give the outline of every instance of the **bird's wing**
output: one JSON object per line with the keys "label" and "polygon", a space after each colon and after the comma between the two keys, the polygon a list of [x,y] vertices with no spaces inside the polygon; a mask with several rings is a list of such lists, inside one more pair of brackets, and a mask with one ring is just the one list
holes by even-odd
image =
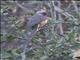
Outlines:
{"label": "bird's wing", "polygon": [[44,16],[40,14],[36,14],[32,16],[29,20],[27,24],[28,27],[31,27],[35,25],[41,23],[39,22],[43,21],[47,19],[47,16]]}

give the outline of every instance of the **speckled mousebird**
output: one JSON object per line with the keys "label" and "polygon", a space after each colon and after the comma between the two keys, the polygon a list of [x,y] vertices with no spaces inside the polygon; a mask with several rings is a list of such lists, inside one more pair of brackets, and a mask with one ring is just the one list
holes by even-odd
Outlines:
{"label": "speckled mousebird", "polygon": [[48,18],[46,11],[47,10],[42,9],[41,10],[36,12],[30,19],[29,17],[29,21],[27,23],[27,27],[31,29],[37,29],[37,31],[41,29],[41,28],[47,24],[49,16]]}
{"label": "speckled mousebird", "polygon": [[36,12],[32,17],[28,19],[27,26],[28,29],[30,29],[30,33],[29,31],[28,36],[26,44],[28,44],[39,30],[41,30],[43,27],[44,26],[47,24],[50,17],[47,16],[47,14],[46,10],[42,9],[41,10]]}
{"label": "speckled mousebird", "polygon": [[26,44],[29,44],[29,41],[30,43],[33,37],[41,28],[47,24],[50,17],[47,16],[46,10],[42,9],[41,10],[36,12],[32,17],[28,19],[27,26],[28,29],[31,29],[30,34],[29,32]]}

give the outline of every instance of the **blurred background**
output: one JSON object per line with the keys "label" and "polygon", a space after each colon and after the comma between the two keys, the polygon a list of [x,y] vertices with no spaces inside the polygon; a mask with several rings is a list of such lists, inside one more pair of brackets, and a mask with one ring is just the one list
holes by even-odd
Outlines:
{"label": "blurred background", "polygon": [[[70,0],[53,0],[55,1],[47,0],[26,0],[28,1],[22,0],[23,1],[15,0],[17,1],[11,0],[2,0],[0,6],[1,4],[0,19],[1,17],[0,21],[1,27],[0,25],[1,30],[0,37],[0,44],[1,51],[0,49],[1,54],[1,58],[0,60],[76,60],[80,59],[80,1]],[[41,30],[36,33],[36,35],[34,35],[31,41],[29,46],[26,49],[24,54],[24,45],[28,45],[24,42],[29,40],[26,39],[28,38],[27,35],[29,31],[26,27],[26,23],[27,23],[29,18],[33,16],[37,11],[41,10],[42,9],[46,9],[47,11],[47,16],[51,18],[47,20],[49,21],[48,22],[46,27],[41,29]]]}

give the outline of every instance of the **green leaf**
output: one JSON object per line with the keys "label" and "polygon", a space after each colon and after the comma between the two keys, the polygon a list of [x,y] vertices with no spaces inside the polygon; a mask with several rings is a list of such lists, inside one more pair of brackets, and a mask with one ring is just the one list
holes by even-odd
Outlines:
{"label": "green leaf", "polygon": [[43,56],[39,59],[41,60],[45,60],[49,57],[47,56]]}
{"label": "green leaf", "polygon": [[7,58],[12,56],[4,50],[1,51],[2,59]]}
{"label": "green leaf", "polygon": [[7,36],[7,40],[10,41],[14,40],[16,38],[12,35],[8,35],[10,36]]}
{"label": "green leaf", "polygon": [[2,38],[3,34],[0,34],[0,42],[1,40],[1,36]]}
{"label": "green leaf", "polygon": [[49,22],[50,24],[54,24],[63,23],[63,20],[56,20],[50,19]]}
{"label": "green leaf", "polygon": [[74,41],[75,37],[75,32],[70,32],[68,35],[68,40],[73,41]]}

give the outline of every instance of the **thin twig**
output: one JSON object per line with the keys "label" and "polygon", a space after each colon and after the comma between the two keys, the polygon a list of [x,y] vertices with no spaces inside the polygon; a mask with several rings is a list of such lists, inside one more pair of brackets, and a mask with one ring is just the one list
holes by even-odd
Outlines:
{"label": "thin twig", "polygon": [[75,20],[79,20],[77,19],[72,15],[67,12],[65,12],[65,11],[61,9],[56,6],[55,5],[53,1],[52,1],[54,6],[54,10],[55,10],[65,16],[71,18]]}
{"label": "thin twig", "polygon": [[16,5],[22,9],[24,12],[25,10],[25,14],[26,13],[30,11],[33,11],[28,9],[29,8],[26,8],[20,4],[16,1],[15,0]]}
{"label": "thin twig", "polygon": [[28,35],[27,39],[24,44],[24,49],[22,55],[22,60],[25,60],[26,58],[25,54],[28,46],[29,44],[32,40],[32,39],[37,32],[37,29],[36,31],[35,29],[30,32],[32,33]]}
{"label": "thin twig", "polygon": [[71,2],[72,2],[76,12],[78,15],[78,8],[76,3],[77,2],[72,0]]}
{"label": "thin twig", "polygon": [[[62,23],[59,24],[60,34],[61,35],[63,35],[63,31],[62,24]],[[60,1],[57,1],[59,9],[60,7],[61,9],[61,5]],[[62,18],[61,14],[58,14],[59,18],[59,20],[62,20]]]}

